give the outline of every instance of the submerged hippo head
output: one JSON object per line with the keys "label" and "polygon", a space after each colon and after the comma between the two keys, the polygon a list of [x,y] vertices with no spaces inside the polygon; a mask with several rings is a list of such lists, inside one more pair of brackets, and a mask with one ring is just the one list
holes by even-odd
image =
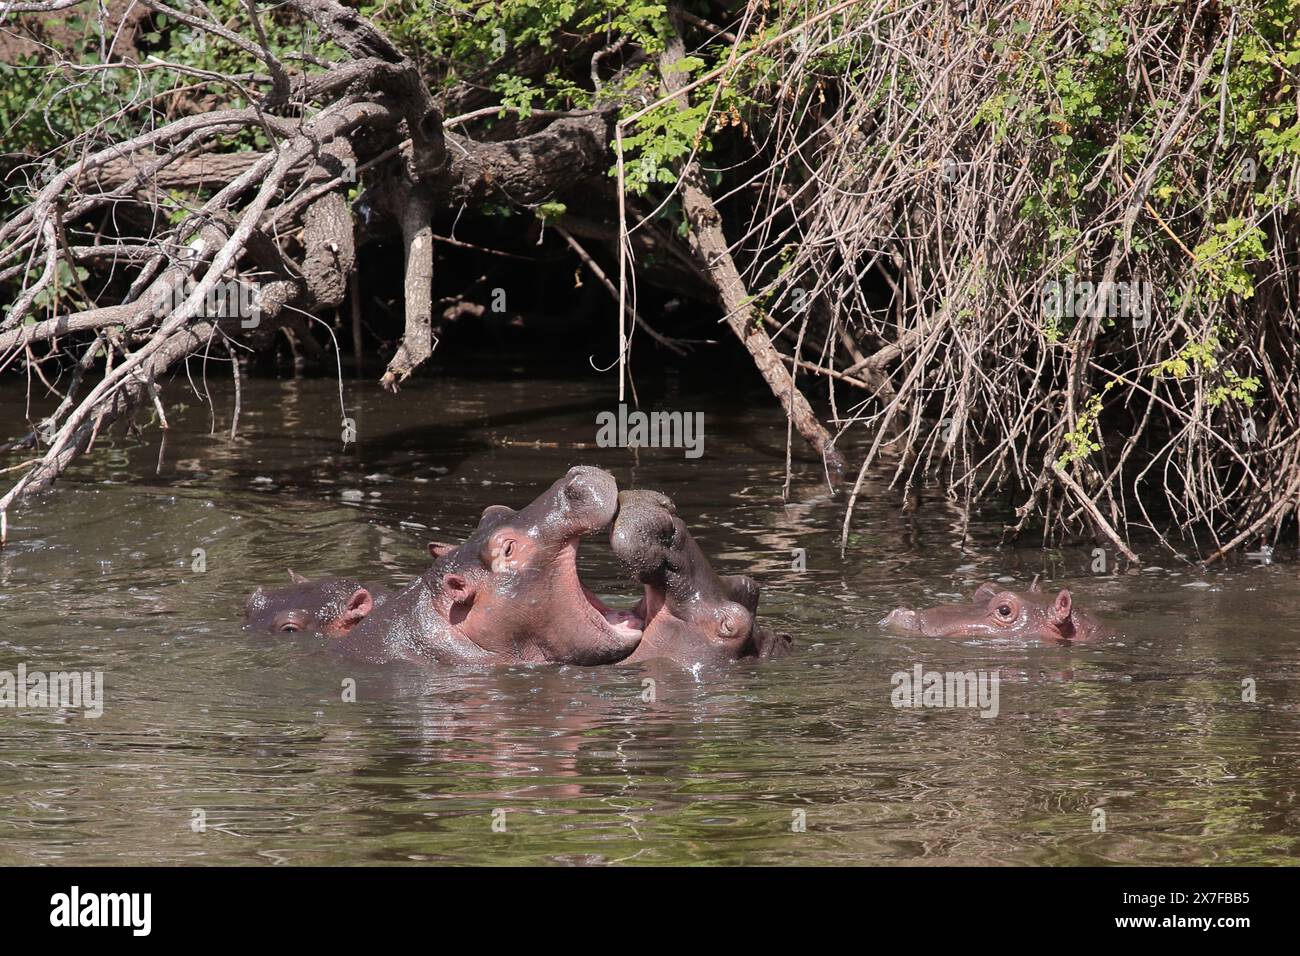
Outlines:
{"label": "submerged hippo head", "polygon": [[442,555],[425,577],[434,610],[450,625],[456,637],[504,659],[591,665],[619,661],[633,651],[641,639],[640,620],[629,612],[610,609],[580,582],[576,564],[580,539],[609,526],[618,506],[617,484],[611,475],[595,467],[579,466],[575,467],[519,512],[502,505],[487,507],[476,530],[463,545]]}
{"label": "submerged hippo head", "polygon": [[644,586],[644,595],[634,612],[644,623],[644,636],[629,662],[655,658],[669,658],[683,664],[716,663],[744,658],[782,656],[789,650],[790,638],[755,625],[759,593],[758,585],[746,575],[718,577],[667,497],[654,491],[624,491],[619,497],[619,513],[610,534],[612,547],[630,573]]}
{"label": "submerged hippo head", "polygon": [[319,634],[331,639],[341,638],[367,617],[389,594],[386,588],[366,586],[350,578],[328,578],[312,581],[290,570],[292,584],[286,587],[269,589],[259,587],[247,599],[245,609],[245,629],[270,634],[304,632]]}
{"label": "submerged hippo head", "polygon": [[1068,589],[1063,589],[1054,595],[1044,593],[1036,579],[1026,592],[1010,591],[993,582],[984,583],[976,590],[969,603],[945,604],[922,610],[897,608],[879,623],[898,633],[940,637],[987,637],[1064,642],[1084,642],[1105,634],[1108,630],[1095,617],[1076,607]]}

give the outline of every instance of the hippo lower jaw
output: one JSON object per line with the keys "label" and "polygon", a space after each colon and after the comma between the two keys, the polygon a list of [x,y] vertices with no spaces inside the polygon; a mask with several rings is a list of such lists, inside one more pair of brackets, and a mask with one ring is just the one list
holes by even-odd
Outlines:
{"label": "hippo lower jaw", "polygon": [[645,623],[641,616],[634,610],[622,610],[609,607],[587,587],[579,582],[586,600],[602,618],[616,637],[623,641],[639,642],[643,634]]}
{"label": "hippo lower jaw", "polygon": [[674,609],[665,590],[657,585],[645,584],[643,597],[632,613],[641,620],[644,637],[639,645],[623,663],[636,664],[658,659],[671,661],[688,668],[724,666],[740,659],[785,656],[791,643],[788,635],[779,635],[756,626],[745,636],[727,640],[711,637],[688,615]]}

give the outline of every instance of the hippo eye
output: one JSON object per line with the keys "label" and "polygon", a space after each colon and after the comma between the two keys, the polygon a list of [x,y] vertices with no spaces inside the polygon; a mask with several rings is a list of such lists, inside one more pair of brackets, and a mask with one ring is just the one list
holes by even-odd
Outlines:
{"label": "hippo eye", "polygon": [[283,633],[292,633],[300,630],[300,626],[293,622],[287,622],[280,626],[280,631]]}
{"label": "hippo eye", "polygon": [[514,551],[514,544],[513,540],[507,540],[504,545],[502,553],[504,557],[509,558],[511,557]]}
{"label": "hippo eye", "polygon": [[1002,604],[997,609],[998,615],[1004,618],[1010,618],[1012,615],[1012,608],[1007,604]]}

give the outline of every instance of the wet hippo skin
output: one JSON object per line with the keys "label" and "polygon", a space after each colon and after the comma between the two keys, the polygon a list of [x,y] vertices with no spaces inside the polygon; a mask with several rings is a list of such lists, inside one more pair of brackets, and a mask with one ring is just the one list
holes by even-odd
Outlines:
{"label": "wet hippo skin", "polygon": [[788,653],[792,638],[756,624],[759,589],[753,579],[743,575],[718,576],[679,516],[672,501],[656,491],[624,491],[619,497],[619,512],[611,531],[611,546],[631,575],[644,586],[644,596],[633,613],[644,622],[641,644],[626,659],[628,663],[666,658],[684,666],[783,656]]}
{"label": "wet hippo skin", "polygon": [[366,618],[374,608],[382,604],[393,592],[383,586],[364,584],[352,578],[330,577],[312,581],[290,570],[291,585],[285,587],[268,589],[259,587],[248,597],[245,607],[245,629],[260,633],[273,634],[303,632],[319,635],[332,640],[343,637]]}
{"label": "wet hippo skin", "polygon": [[519,512],[500,504],[487,507],[471,537],[457,547],[437,546],[429,549],[437,559],[432,567],[332,646],[342,655],[376,663],[403,660],[426,664],[548,662],[590,665],[615,662],[628,656],[641,640],[641,621],[634,614],[605,607],[579,580],[576,563],[580,540],[609,526],[619,505],[614,477],[597,468],[578,465]]}
{"label": "wet hippo skin", "polygon": [[1078,607],[1067,588],[1055,593],[1044,593],[1036,578],[1027,591],[1012,591],[995,582],[982,583],[967,603],[946,604],[920,610],[897,608],[879,623],[895,633],[940,637],[977,637],[1076,643],[1086,642],[1111,635],[1111,629],[1089,612]]}

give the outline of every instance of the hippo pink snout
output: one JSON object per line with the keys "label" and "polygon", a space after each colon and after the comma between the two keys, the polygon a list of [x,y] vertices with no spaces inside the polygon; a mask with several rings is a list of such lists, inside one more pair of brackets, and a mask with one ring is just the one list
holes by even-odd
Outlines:
{"label": "hippo pink snout", "polygon": [[916,633],[920,631],[920,624],[917,612],[911,609],[899,607],[893,610],[878,623],[882,626],[898,633]]}

